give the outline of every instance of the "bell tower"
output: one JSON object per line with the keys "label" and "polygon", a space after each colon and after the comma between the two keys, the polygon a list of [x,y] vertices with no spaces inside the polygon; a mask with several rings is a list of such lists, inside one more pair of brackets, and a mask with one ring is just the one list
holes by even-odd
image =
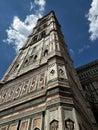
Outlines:
{"label": "bell tower", "polygon": [[89,104],[86,102],[82,93],[81,85],[78,78],[75,70],[73,66],[73,62],[69,54],[67,46],[64,40],[64,37],[61,30],[61,27],[53,11],[37,21],[37,23],[32,32],[31,35],[29,35],[27,40],[23,47],[20,49],[19,53],[7,71],[2,80],[0,91],[0,130],[83,130],[92,130],[92,129],[96,123],[94,119],[93,115],[89,107]]}

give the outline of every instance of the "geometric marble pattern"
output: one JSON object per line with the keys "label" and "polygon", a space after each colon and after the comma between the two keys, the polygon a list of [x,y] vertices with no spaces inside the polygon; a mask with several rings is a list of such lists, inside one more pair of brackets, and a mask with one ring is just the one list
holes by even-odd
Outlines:
{"label": "geometric marble pattern", "polygon": [[35,90],[37,86],[38,78],[37,76],[36,76],[32,78],[31,81],[29,89],[29,92],[31,92]]}
{"label": "geometric marble pattern", "polygon": [[0,130],[7,130],[7,127],[9,126],[3,126],[5,127],[1,127]]}
{"label": "geometric marble pattern", "polygon": [[33,119],[33,125],[32,123],[33,129],[38,128],[40,129],[41,127],[41,118],[39,117],[40,118]]}
{"label": "geometric marble pattern", "polygon": [[29,85],[29,82],[31,81],[27,80],[24,82],[21,93],[21,95],[23,95],[27,94],[28,89]]}
{"label": "geometric marble pattern", "polygon": [[25,120],[21,121],[21,122],[19,130],[28,130],[29,126],[29,120]]}
{"label": "geometric marble pattern", "polygon": [[17,130],[18,124],[19,123],[14,123],[10,125],[9,130]]}
{"label": "geometric marble pattern", "polygon": [[30,93],[37,89],[42,89],[40,88],[45,87],[45,84],[46,76],[45,72],[42,73],[37,75],[24,81],[25,82],[20,82],[19,84],[15,84],[14,86],[9,87],[9,88],[4,90],[0,90],[0,104],[2,104],[9,101],[16,99],[25,95],[27,95],[27,93]]}

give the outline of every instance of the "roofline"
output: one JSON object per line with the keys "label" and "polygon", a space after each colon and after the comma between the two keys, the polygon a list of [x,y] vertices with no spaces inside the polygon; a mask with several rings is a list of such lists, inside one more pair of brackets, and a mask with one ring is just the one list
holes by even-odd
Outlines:
{"label": "roofline", "polygon": [[76,68],[77,71],[81,71],[80,70],[88,68],[98,64],[98,59],[96,59],[96,60],[88,63],[82,66]]}

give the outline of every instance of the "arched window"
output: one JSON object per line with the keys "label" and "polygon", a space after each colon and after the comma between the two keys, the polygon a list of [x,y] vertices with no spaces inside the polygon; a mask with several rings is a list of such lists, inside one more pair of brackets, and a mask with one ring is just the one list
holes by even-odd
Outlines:
{"label": "arched window", "polygon": [[34,61],[38,60],[37,59],[37,55],[34,56]]}
{"label": "arched window", "polygon": [[30,60],[32,60],[34,56],[35,55],[31,55],[30,58]]}
{"label": "arched window", "polygon": [[15,68],[17,69],[19,66],[19,64],[17,64]]}
{"label": "arched window", "polygon": [[34,52],[36,50],[36,46],[34,46],[33,49]]}
{"label": "arched window", "polygon": [[28,59],[26,59],[25,62],[25,64],[28,63]]}
{"label": "arched window", "polygon": [[19,66],[19,64],[16,64],[13,71],[17,70]]}
{"label": "arched window", "polygon": [[65,121],[65,127],[69,130],[73,130],[74,128],[74,121],[69,118],[66,120]]}
{"label": "arched window", "polygon": [[56,50],[59,50],[58,45],[58,44],[57,42],[55,46]]}
{"label": "arched window", "polygon": [[34,35],[33,42],[37,42],[37,36],[35,36]]}
{"label": "arched window", "polygon": [[47,27],[47,23],[46,22],[43,26],[45,29]]}
{"label": "arched window", "polygon": [[27,66],[27,65],[29,61],[27,58],[24,62],[23,66]]}
{"label": "arched window", "polygon": [[41,38],[45,37],[46,36],[46,32],[44,30],[41,34]]}
{"label": "arched window", "polygon": [[44,56],[47,56],[48,55],[48,51],[47,48],[44,52]]}
{"label": "arched window", "polygon": [[57,130],[58,128],[58,121],[54,119],[50,124],[50,130]]}

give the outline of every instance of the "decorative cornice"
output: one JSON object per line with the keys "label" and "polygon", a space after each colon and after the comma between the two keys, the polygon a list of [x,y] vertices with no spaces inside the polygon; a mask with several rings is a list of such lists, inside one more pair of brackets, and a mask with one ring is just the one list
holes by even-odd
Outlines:
{"label": "decorative cornice", "polygon": [[85,65],[81,66],[77,68],[76,69],[77,72],[87,69],[88,69],[96,65],[98,65],[98,59],[96,59],[96,60],[89,63]]}

